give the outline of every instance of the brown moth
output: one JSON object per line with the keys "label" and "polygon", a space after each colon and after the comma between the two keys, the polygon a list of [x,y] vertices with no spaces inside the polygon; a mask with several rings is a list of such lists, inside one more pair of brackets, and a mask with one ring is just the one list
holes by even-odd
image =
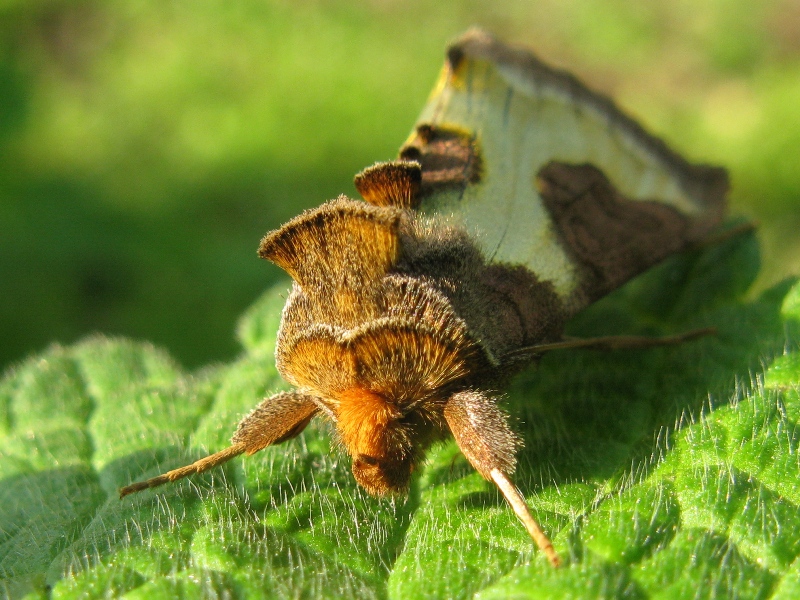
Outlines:
{"label": "brown moth", "polygon": [[403,493],[432,443],[452,435],[466,458],[483,477],[494,482],[553,565],[560,560],[511,480],[520,443],[498,403],[499,392],[511,376],[549,350],[568,347],[627,348],[676,343],[708,332],[700,331],[667,338],[614,337],[582,340],[562,340],[563,325],[570,317],[652,265],[703,240],[722,218],[728,184],[724,169],[692,165],[619,111],[610,100],[588,89],[569,74],[546,66],[526,50],[506,46],[480,30],[471,30],[450,47],[441,77],[397,160],[373,165],[356,176],[355,183],[365,202],[343,196],[301,214],[263,239],[258,254],[282,267],[295,281],[282,315],[276,351],[277,369],[296,389],[264,399],[238,426],[229,448],[184,467],[121,489],[121,496],[207,470],[242,453],[249,454],[297,436],[316,415],[330,419],[351,458],[355,480],[372,495]]}

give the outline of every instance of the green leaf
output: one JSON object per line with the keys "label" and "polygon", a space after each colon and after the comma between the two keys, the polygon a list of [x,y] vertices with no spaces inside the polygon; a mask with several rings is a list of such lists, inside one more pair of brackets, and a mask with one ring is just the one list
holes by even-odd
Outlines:
{"label": "green leaf", "polygon": [[263,397],[284,388],[271,359],[286,284],[267,292],[242,318],[237,332],[244,350],[236,361],[188,374],[154,346],[98,336],[70,347],[55,346],[13,367],[0,382],[0,588],[7,597],[99,598],[292,597],[411,598],[684,598],[791,598],[800,590],[800,360],[797,353],[800,285],[786,282],[749,301],[741,300],[759,257],[752,237],[742,236],[702,252],[675,258],[597,304],[570,325],[570,333],[669,333],[713,324],[719,334],[676,347],[630,352],[568,351],[548,354],[539,365],[515,378],[505,402],[525,442],[515,480],[566,563],[554,571],[531,542],[497,491],[471,468],[452,441],[433,447],[407,498],[372,499],[355,484],[344,455],[324,422],[314,422],[296,439],[181,482],[118,499],[118,487],[173,468],[225,447],[236,422]]}

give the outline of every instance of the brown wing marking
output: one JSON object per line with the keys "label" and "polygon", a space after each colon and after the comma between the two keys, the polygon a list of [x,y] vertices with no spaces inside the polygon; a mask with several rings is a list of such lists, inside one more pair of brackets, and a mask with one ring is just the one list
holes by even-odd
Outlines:
{"label": "brown wing marking", "polygon": [[415,132],[401,149],[400,160],[419,162],[422,168],[420,199],[439,191],[451,189],[463,189],[469,184],[477,183],[481,180],[484,167],[478,141],[469,131],[455,127],[430,124],[420,124],[416,128]]}
{"label": "brown wing marking", "polygon": [[400,152],[399,160],[375,164],[355,176],[355,187],[366,201],[377,206],[396,206],[402,208],[417,208],[422,198],[438,191],[450,189],[464,189],[467,185],[479,182],[482,176],[483,166],[479,145],[475,137],[465,130],[455,127],[430,124],[420,124]]}
{"label": "brown wing marking", "polygon": [[258,252],[260,257],[270,260],[282,268],[306,291],[311,293],[330,288],[356,290],[369,285],[388,271],[397,261],[400,250],[398,232],[403,212],[394,207],[377,207],[343,197],[306,211],[263,238]]}
{"label": "brown wing marking", "polygon": [[[497,263],[488,266],[481,272],[481,281],[487,288],[493,305],[492,316],[494,323],[495,335],[502,335],[508,339],[514,337],[515,346],[523,346],[541,342],[545,340],[552,341],[560,340],[567,317],[563,302],[549,282],[539,280],[530,270],[518,265],[508,265]],[[497,326],[501,322],[506,326]]]}
{"label": "brown wing marking", "polygon": [[551,161],[539,171],[537,183],[542,198],[552,218],[561,243],[580,267],[580,284],[569,304],[571,308],[580,308],[596,300],[668,256],[685,249],[706,235],[712,224],[706,220],[693,220],[673,207],[656,201],[634,201],[627,198],[617,190],[600,170],[591,165],[573,165]]}

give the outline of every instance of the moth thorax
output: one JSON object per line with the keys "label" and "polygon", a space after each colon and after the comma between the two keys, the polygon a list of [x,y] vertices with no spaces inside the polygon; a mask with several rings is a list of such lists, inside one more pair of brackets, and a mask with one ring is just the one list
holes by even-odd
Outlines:
{"label": "moth thorax", "polygon": [[412,468],[411,454],[406,433],[400,420],[404,415],[395,405],[379,394],[359,387],[342,392],[338,397],[339,403],[336,411],[338,431],[345,446],[353,459],[353,472],[358,483],[373,495],[383,495],[402,492],[406,489]]}
{"label": "moth thorax", "polygon": [[[333,319],[337,325],[349,328],[357,326],[368,320],[377,316],[374,298],[365,285],[355,286],[343,286],[337,289],[331,298]],[[331,317],[331,314],[325,316]]]}

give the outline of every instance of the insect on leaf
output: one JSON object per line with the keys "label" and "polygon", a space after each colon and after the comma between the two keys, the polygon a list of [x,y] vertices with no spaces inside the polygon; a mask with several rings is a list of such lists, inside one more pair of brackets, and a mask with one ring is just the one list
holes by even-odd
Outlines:
{"label": "insect on leaf", "polygon": [[373,496],[404,493],[432,443],[452,435],[466,458],[484,478],[495,483],[534,540],[554,566],[560,559],[511,480],[520,443],[497,399],[511,376],[549,350],[573,347],[639,348],[685,341],[709,331],[697,331],[656,340],[628,336],[582,340],[562,340],[563,325],[572,315],[654,264],[703,240],[722,218],[728,179],[723,169],[689,164],[616,108],[611,101],[587,89],[570,75],[547,67],[527,51],[506,46],[482,31],[472,30],[450,47],[441,77],[397,160],[373,165],[356,176],[356,186],[366,202],[341,197],[300,215],[263,238],[258,254],[282,267],[295,280],[283,312],[276,348],[276,365],[281,375],[297,389],[264,399],[240,424],[229,448],[166,474],[121,489],[121,496],[206,470],[243,453],[249,454],[297,436],[316,415],[332,420],[343,447],[351,454],[354,479]]}

